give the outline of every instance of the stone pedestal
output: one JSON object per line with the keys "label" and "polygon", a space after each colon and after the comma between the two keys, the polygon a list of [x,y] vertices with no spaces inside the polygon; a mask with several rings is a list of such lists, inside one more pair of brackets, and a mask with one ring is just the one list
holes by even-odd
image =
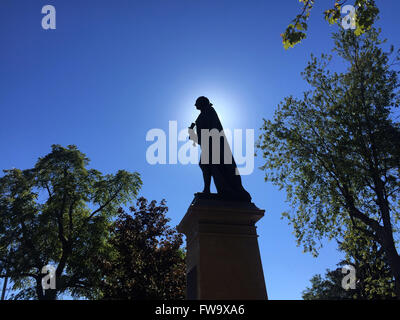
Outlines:
{"label": "stone pedestal", "polygon": [[196,194],[186,214],[178,226],[178,231],[186,235],[187,247],[187,299],[213,300],[218,299],[224,300],[235,299],[267,299],[267,295],[258,244],[255,223],[264,216],[264,210],[258,209],[253,203],[229,202],[218,200],[202,199]]}

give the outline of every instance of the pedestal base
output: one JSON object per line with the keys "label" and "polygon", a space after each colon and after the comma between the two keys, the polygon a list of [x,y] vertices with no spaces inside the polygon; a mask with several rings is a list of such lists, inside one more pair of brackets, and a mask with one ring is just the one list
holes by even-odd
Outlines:
{"label": "pedestal base", "polygon": [[201,199],[195,196],[186,214],[178,226],[178,231],[185,234],[187,239],[187,299],[213,300],[218,299],[224,300],[235,299],[267,299],[267,295],[258,244],[255,223],[264,216],[264,210],[258,209],[253,203],[230,202],[208,199]]}

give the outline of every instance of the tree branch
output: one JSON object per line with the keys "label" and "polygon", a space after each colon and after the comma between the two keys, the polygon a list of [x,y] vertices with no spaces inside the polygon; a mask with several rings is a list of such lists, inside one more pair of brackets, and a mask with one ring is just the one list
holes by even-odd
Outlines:
{"label": "tree branch", "polygon": [[88,220],[89,220],[97,213],[101,211],[113,201],[121,190],[122,190],[122,185],[112,196],[109,200],[108,200],[96,210],[91,213],[87,219]]}

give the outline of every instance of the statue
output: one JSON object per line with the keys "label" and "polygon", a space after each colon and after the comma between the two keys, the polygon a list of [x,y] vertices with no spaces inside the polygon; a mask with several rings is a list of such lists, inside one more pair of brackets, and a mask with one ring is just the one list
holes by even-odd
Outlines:
{"label": "statue", "polygon": [[[207,198],[213,197],[210,191],[211,179],[212,177],[217,190],[217,198],[223,200],[234,201],[251,202],[251,195],[243,188],[240,175],[238,174],[237,167],[230,148],[223,132],[223,128],[216,112],[208,98],[201,96],[196,100],[195,107],[200,110],[200,114],[194,123],[189,127],[189,138],[200,145],[202,153],[199,165],[203,173],[204,185],[204,189],[201,196]],[[196,133],[193,131],[196,126]]]}

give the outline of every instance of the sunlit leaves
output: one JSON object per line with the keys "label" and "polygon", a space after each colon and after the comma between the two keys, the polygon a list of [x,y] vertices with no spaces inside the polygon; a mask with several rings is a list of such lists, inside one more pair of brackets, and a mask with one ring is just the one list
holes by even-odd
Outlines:
{"label": "sunlit leaves", "polygon": [[292,47],[296,44],[300,42],[306,37],[307,23],[305,22],[309,19],[310,12],[314,5],[314,0],[298,0],[303,4],[303,8],[301,13],[297,15],[295,19],[288,26],[283,34],[281,34],[283,44],[285,49]]}
{"label": "sunlit leaves", "polygon": [[[307,25],[311,10],[313,9],[315,2],[314,0],[301,0],[298,2],[302,3],[302,7],[301,11],[286,28],[285,32],[281,34],[283,45],[285,49],[293,47],[304,39],[306,38]],[[358,36],[370,29],[378,17],[379,11],[374,0],[356,0],[354,4],[356,10],[355,19],[356,25],[355,34]],[[337,24],[341,27],[342,16],[342,8],[346,3],[346,1],[333,0],[333,7],[324,11],[324,17],[327,22],[331,24]]]}

